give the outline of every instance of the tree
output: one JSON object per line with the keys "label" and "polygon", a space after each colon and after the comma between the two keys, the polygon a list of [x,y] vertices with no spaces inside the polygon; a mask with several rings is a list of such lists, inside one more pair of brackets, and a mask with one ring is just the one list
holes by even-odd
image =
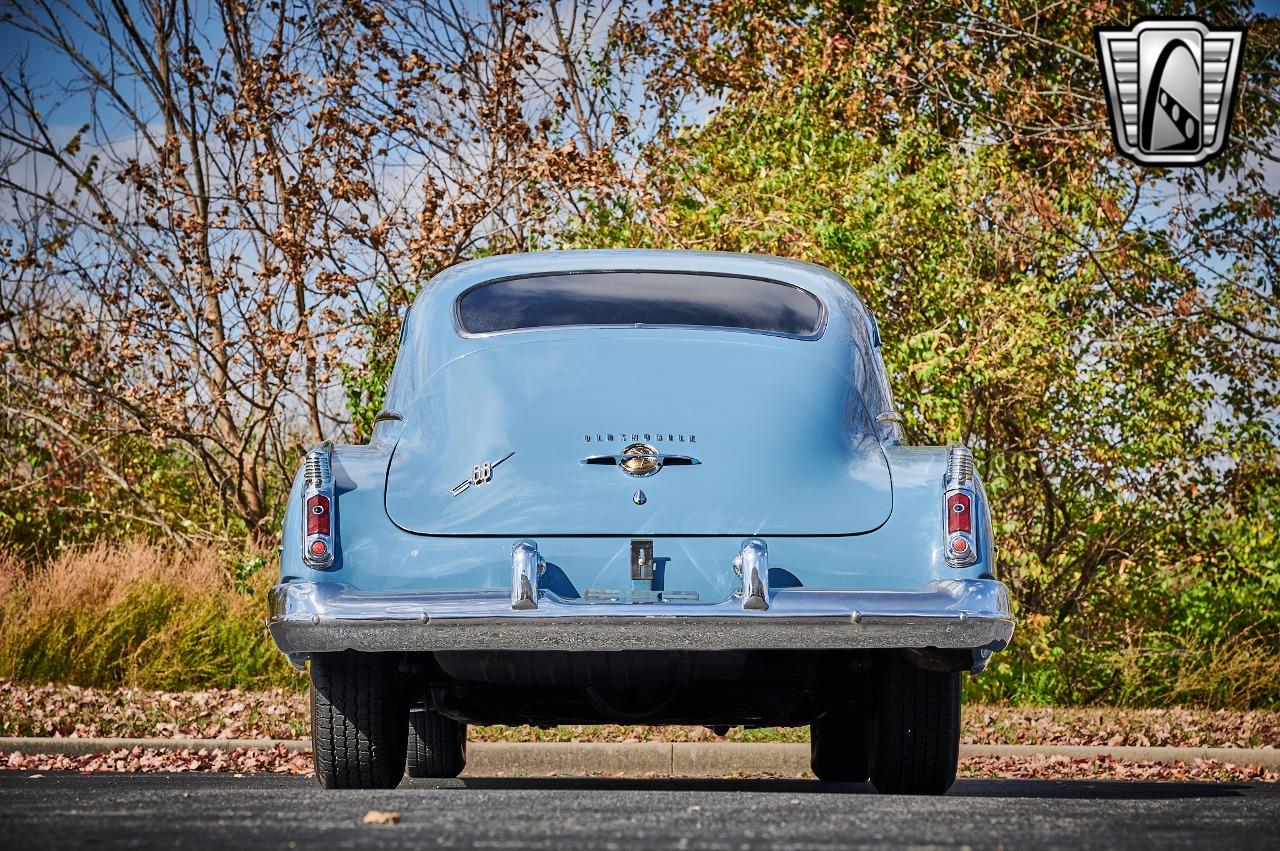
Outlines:
{"label": "tree", "polygon": [[[609,48],[599,31],[626,11],[620,6],[602,18],[553,6],[546,25],[527,2],[494,3],[471,13],[454,4],[218,2],[90,0],[86,3],[5,3],[3,27],[28,44],[0,77],[0,188],[5,192],[5,252],[0,258],[0,353],[5,358],[4,410],[21,445],[4,450],[6,481],[49,482],[45,461],[15,462],[31,444],[73,446],[92,483],[109,482],[134,514],[171,535],[265,533],[301,446],[351,425],[343,412],[339,370],[344,368],[365,423],[380,399],[360,397],[360,354],[366,343],[393,342],[398,311],[430,274],[486,249],[532,245],[545,224],[619,175],[611,142],[623,129],[582,63]],[[124,471],[118,448],[148,442],[191,468],[203,499],[226,510],[220,529],[185,525]]]}

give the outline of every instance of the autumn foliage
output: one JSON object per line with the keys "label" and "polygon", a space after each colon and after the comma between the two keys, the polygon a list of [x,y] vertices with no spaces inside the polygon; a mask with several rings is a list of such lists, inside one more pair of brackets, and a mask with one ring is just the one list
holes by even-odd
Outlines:
{"label": "autumn foliage", "polygon": [[1177,4],[1055,3],[675,2],[658,6],[506,2],[475,6],[339,0],[304,6],[222,0],[199,10],[168,0],[126,5],[91,2],[60,10],[5,3],[3,25],[28,43],[0,76],[0,210],[0,542],[27,565],[55,558],[67,547],[137,538],[214,546],[226,575],[254,574],[255,554],[272,545],[284,491],[303,447],[325,435],[361,440],[380,405],[404,310],[431,274],[471,256],[552,247],[649,246],[764,252],[812,260],[845,275],[876,312],[910,441],[973,446],[996,509],[1001,573],[1020,603],[1018,640],[973,687],[987,700],[1272,707],[1280,694],[1280,460],[1280,197],[1280,22],[1236,1],[1201,8],[1210,25],[1248,25],[1239,104],[1226,154],[1202,169],[1143,169],[1117,156],[1110,139],[1090,27],[1187,11]]}

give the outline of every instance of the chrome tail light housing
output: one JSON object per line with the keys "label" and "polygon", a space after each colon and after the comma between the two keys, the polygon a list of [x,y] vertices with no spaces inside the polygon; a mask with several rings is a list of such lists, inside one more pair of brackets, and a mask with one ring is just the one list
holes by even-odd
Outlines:
{"label": "chrome tail light housing", "polygon": [[328,569],[334,564],[334,513],[336,506],[334,483],[331,466],[332,443],[326,441],[308,452],[304,462],[302,495],[303,507],[302,529],[303,537],[303,562],[313,569]]}
{"label": "chrome tail light housing", "polygon": [[948,566],[954,568],[969,567],[977,561],[978,555],[976,536],[976,525],[977,495],[972,451],[966,447],[958,446],[950,450],[945,480],[944,503],[944,518],[945,538],[944,557]]}

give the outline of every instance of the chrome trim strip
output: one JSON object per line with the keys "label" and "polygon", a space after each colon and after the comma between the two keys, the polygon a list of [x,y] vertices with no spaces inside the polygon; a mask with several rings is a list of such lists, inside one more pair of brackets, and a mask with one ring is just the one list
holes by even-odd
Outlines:
{"label": "chrome trim strip", "polygon": [[972,451],[966,446],[955,446],[950,449],[945,483],[948,490],[972,488],[974,477],[974,461]]}
{"label": "chrome trim strip", "polygon": [[758,538],[748,538],[743,541],[741,551],[735,558],[733,564],[736,573],[742,578],[743,584],[741,595],[743,609],[764,610],[769,609],[768,576],[768,554],[766,542]]}
{"label": "chrome trim strip", "polygon": [[270,592],[269,628],[279,648],[296,661],[312,653],[346,650],[404,652],[451,650],[619,650],[623,649],[696,650],[860,648],[982,648],[997,652],[1009,643],[1014,626],[1007,587],[995,580],[943,579],[911,591],[849,591],[790,588],[771,591],[769,610],[744,609],[736,596],[717,603],[591,603],[563,599],[543,589],[537,609],[514,610],[508,591],[367,592],[340,583],[295,582],[278,585]]}
{"label": "chrome trim strip", "polygon": [[624,461],[632,459],[651,460],[658,462],[659,466],[670,464],[674,466],[683,466],[700,465],[701,461],[689,455],[675,454],[654,453],[609,454],[591,455],[582,459],[580,463],[587,465],[621,465]]}

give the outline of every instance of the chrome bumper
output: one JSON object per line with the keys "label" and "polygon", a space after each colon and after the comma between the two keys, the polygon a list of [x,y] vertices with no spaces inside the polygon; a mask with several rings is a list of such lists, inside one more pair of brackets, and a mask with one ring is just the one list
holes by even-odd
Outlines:
{"label": "chrome bumper", "polygon": [[269,629],[278,646],[296,663],[317,652],[345,651],[534,650],[670,650],[927,648],[999,651],[1009,643],[1014,625],[1007,587],[995,580],[938,580],[916,591],[865,591],[781,589],[769,591],[768,609],[746,609],[737,597],[717,603],[589,603],[565,600],[543,591],[535,609],[513,609],[510,592],[369,592],[338,583],[295,582],[278,585],[270,592]]}

